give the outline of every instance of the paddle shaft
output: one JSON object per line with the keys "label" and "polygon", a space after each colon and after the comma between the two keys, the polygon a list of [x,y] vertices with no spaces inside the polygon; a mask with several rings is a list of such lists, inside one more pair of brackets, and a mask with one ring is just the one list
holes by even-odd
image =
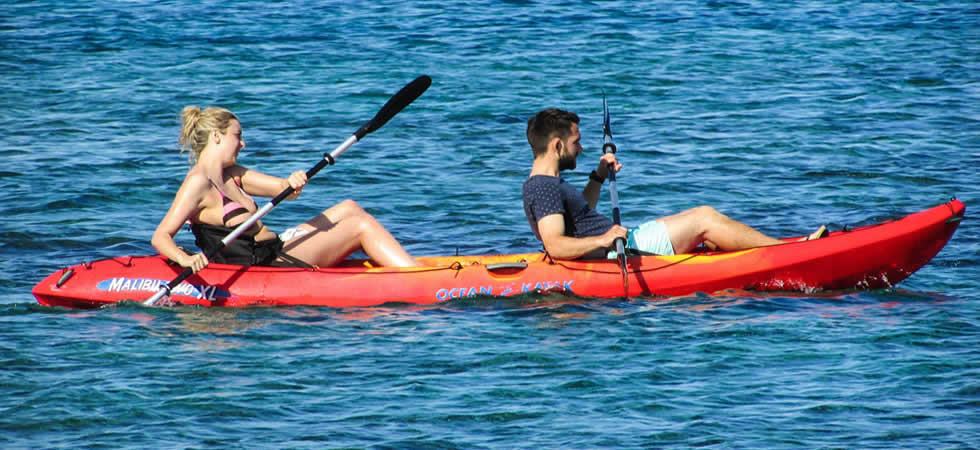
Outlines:
{"label": "paddle shaft", "polygon": [[[609,164],[609,170],[608,174],[610,198],[612,209],[613,221],[615,225],[621,225],[621,220],[619,203],[616,185],[616,172],[613,164]],[[625,239],[620,237],[615,240],[618,256],[625,264]],[[603,146],[603,153],[609,152],[616,153],[616,147],[611,141],[607,141]]]}
{"label": "paddle shaft", "polygon": [[[609,188],[613,217],[614,225],[621,226],[620,210],[619,206],[618,195],[616,188],[616,171],[613,164],[608,164],[608,170]],[[603,125],[604,142],[602,148],[603,154],[610,153],[616,154],[617,148],[612,139],[610,124],[610,117],[607,106],[605,95],[603,93],[604,127]],[[624,292],[624,296],[628,296],[628,272],[625,248],[625,239],[620,237],[615,240],[617,251],[617,258],[622,274]]]}
{"label": "paddle shaft", "polygon": [[[326,166],[334,163],[337,158],[366,135],[378,129],[399,112],[421,95],[431,84],[431,78],[424,75],[419,77],[404,87],[387,102],[370,121],[364,125],[331,152],[324,154],[324,158],[306,172],[308,180]],[[218,253],[267,214],[283,200],[294,193],[295,189],[291,185],[275,197],[255,213],[247,220],[238,226],[222,240],[220,245],[213,248],[205,254],[208,260],[212,259]],[[187,267],[178,276],[158,290],[153,296],[142,303],[147,306],[153,306],[182,282],[194,273],[192,268]]]}
{"label": "paddle shaft", "polygon": [[[621,225],[620,209],[616,187],[616,173],[613,164],[608,164],[609,170],[608,174],[610,198],[612,209],[613,220],[616,225]],[[610,152],[614,154],[616,150],[614,143],[608,142],[604,144],[603,149],[604,153]],[[624,240],[623,238],[616,238],[617,251],[621,253],[623,252]],[[607,150],[610,146],[612,149]]]}

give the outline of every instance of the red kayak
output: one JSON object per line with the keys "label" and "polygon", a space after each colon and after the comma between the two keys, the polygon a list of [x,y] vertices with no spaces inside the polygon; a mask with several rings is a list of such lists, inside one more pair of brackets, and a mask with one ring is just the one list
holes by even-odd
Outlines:
{"label": "red kayak", "polygon": [[[814,292],[827,290],[887,288],[899,283],[931,260],[951,238],[964,215],[965,205],[958,199],[893,221],[833,232],[820,240],[797,242],[798,238],[788,238],[786,244],[731,252],[705,252],[667,256],[628,257],[628,292],[624,292],[623,276],[616,260],[556,261],[541,253],[418,258],[426,267],[412,268],[374,268],[368,260],[346,260],[341,266],[322,269],[252,267],[211,264],[172,290],[171,304],[238,307],[253,306],[304,305],[338,307],[379,305],[392,302],[426,304],[473,296],[505,296],[554,291],[562,291],[580,296],[609,298],[641,295],[674,296],[731,289]],[[125,300],[142,301],[155,293],[183,270],[160,256],[124,256],[80,264],[56,271],[38,283],[32,291],[41,305],[75,308],[95,308]]]}

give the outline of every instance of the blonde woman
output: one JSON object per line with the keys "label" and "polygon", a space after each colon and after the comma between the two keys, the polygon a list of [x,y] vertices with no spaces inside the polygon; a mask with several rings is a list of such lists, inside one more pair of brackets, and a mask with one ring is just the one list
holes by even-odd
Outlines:
{"label": "blonde woman", "polygon": [[[288,199],[298,198],[307,182],[306,172],[296,171],[286,179],[271,176],[237,165],[237,155],[245,147],[240,120],[225,108],[186,106],[181,113],[182,126],[179,142],[183,149],[189,149],[194,164],[188,172],[170,208],[153,234],[152,245],[163,255],[182,266],[197,272],[209,263],[205,255],[236,227],[244,222],[257,211],[257,205],[251,196],[274,197],[290,186],[296,191]],[[378,221],[352,200],[345,200],[309,220],[278,235],[258,221],[215,256],[213,262],[232,264],[269,266],[310,265],[328,267],[336,264],[357,250],[362,250],[379,265],[409,267],[419,265]],[[189,221],[201,253],[190,255],[178,247],[173,238],[184,223]]]}

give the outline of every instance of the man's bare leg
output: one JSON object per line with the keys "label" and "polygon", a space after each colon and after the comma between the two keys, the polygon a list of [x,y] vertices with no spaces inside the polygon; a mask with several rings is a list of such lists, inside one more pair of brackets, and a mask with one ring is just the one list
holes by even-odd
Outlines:
{"label": "man's bare leg", "polygon": [[[708,241],[718,249],[727,251],[782,244],[786,242],[768,236],[740,222],[736,221],[708,206],[701,206],[670,216],[658,219],[664,221],[676,253],[688,253],[703,242]],[[825,227],[820,228],[805,239],[816,239],[825,231]]]}

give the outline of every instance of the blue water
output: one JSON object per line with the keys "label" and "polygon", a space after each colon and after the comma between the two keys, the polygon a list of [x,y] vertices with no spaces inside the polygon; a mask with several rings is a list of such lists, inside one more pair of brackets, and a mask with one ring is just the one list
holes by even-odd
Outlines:
{"label": "blue water", "polygon": [[[220,2],[14,1],[0,10],[0,241],[0,448],[74,447],[561,448],[719,447],[970,448],[980,441],[980,229],[970,213],[980,206],[980,7],[973,1],[873,2],[864,1],[494,2]],[[571,297],[476,298],[425,308],[148,309],[128,304],[92,312],[39,307],[29,291],[40,278],[66,265],[109,256],[152,253],[149,240],[188,167],[177,147],[177,114],[185,104],[223,105],[242,117],[247,145],[240,162],[276,175],[308,168],[365,122],[398,88],[423,73],[435,81],[421,98],[311,181],[300,201],[281,204],[264,221],[280,231],[345,198],[353,198],[379,218],[416,255],[525,252],[538,249],[523,216],[519,191],[531,161],[523,122],[538,109],[555,106],[580,112],[586,153],[568,181],[583,185],[601,149],[601,92],[606,91],[623,168],[617,184],[627,225],[705,203],[775,236],[869,223],[933,206],[955,196],[968,204],[967,221],[933,262],[892,290],[764,297],[732,292],[664,299],[600,300]],[[177,241],[192,248],[188,232]]]}

